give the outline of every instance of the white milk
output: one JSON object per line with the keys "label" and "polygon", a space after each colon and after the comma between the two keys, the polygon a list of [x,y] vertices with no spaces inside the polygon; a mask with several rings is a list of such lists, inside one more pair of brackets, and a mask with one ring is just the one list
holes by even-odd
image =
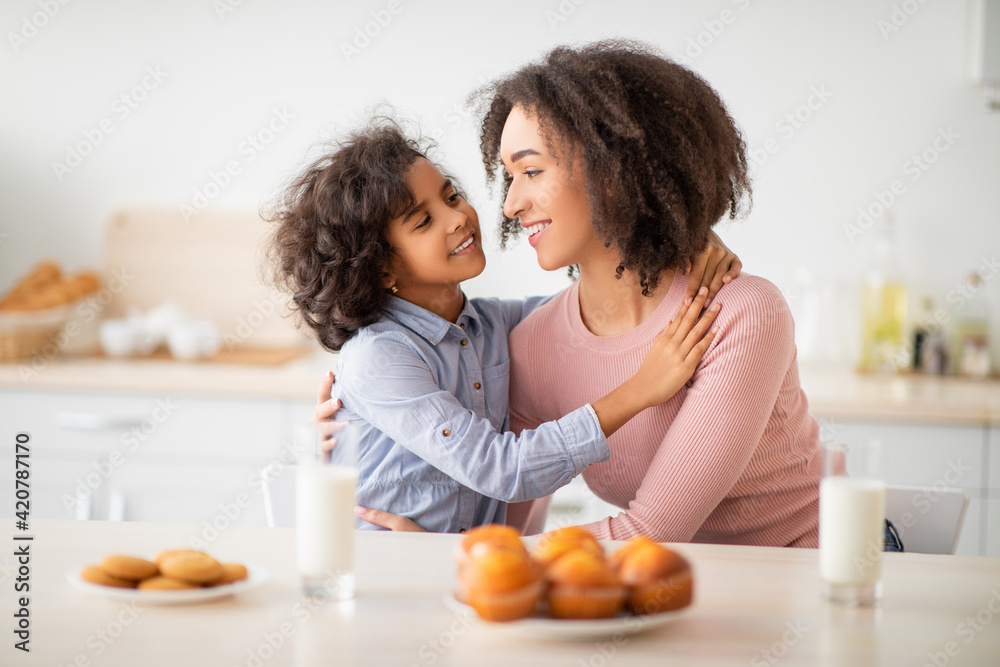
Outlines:
{"label": "white milk", "polygon": [[883,481],[872,479],[854,479],[845,476],[825,477],[820,484],[819,551],[821,576],[824,581],[836,584],[865,585],[876,584],[880,578],[881,555],[884,543],[885,485]]}
{"label": "white milk", "polygon": [[325,579],[333,575],[347,575],[353,572],[353,537],[356,519],[353,509],[356,503],[355,496],[358,478],[357,470],[353,467],[314,464],[300,466],[297,475],[296,506],[297,560],[299,574],[304,577]]}

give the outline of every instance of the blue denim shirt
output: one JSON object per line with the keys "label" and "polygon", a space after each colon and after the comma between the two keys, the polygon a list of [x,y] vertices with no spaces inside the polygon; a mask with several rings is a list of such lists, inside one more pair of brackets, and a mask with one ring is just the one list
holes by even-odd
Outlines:
{"label": "blue denim shirt", "polygon": [[[343,405],[336,418],[361,421],[357,504],[409,517],[431,532],[453,532],[490,522],[504,523],[507,503],[543,497],[571,481],[591,464],[609,459],[610,449],[591,405],[585,405],[562,418],[516,436],[508,431],[509,358],[507,336],[513,327],[548,297],[523,300],[468,299],[455,325],[423,308],[393,296],[383,319],[358,331],[342,348],[336,370],[335,391]],[[379,529],[371,524],[358,520],[358,528]]]}

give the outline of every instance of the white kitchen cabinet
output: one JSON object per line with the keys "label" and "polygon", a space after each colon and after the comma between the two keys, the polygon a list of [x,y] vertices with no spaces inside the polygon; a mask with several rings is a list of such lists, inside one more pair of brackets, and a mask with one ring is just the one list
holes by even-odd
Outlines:
{"label": "white kitchen cabinet", "polygon": [[[279,400],[206,398],[186,396],[140,396],[113,394],[77,394],[65,392],[0,391],[0,426],[4,438],[13,439],[15,433],[25,431],[31,434],[32,516],[36,518],[85,518],[199,523],[217,516],[241,492],[253,493],[253,502],[241,507],[236,522],[242,525],[264,525],[259,489],[249,486],[250,475],[266,466],[283,465],[283,448],[288,448],[285,405]],[[13,497],[12,475],[0,475],[0,495]],[[0,465],[13,467],[13,447],[3,447]],[[15,508],[9,502],[0,506],[0,515],[11,516]]]}
{"label": "white kitchen cabinet", "polygon": [[942,483],[946,486],[977,490],[983,488],[985,432],[982,427],[969,426],[919,425],[901,423],[848,421],[839,420],[824,420],[823,435],[825,439],[850,445],[876,439],[881,440],[884,470],[887,484],[931,486]]}
{"label": "white kitchen cabinet", "polygon": [[[60,461],[34,456],[34,451],[30,461],[30,484],[29,515],[33,518],[54,518],[73,519],[96,518],[100,508],[106,506],[105,494],[97,486],[97,492],[84,484],[87,477],[93,470],[90,463],[77,460]],[[14,498],[13,484],[11,480],[3,480],[0,484],[4,489],[3,498]],[[3,504],[3,516],[13,516],[16,509],[12,501]],[[12,457],[5,456],[0,464],[4,470],[13,470]],[[82,494],[76,490],[81,487],[86,490]]]}
{"label": "white kitchen cabinet", "polygon": [[1000,427],[995,426],[989,430],[989,440],[987,453],[988,463],[988,479],[987,488],[994,490],[997,497],[1000,497]]}
{"label": "white kitchen cabinet", "polygon": [[294,428],[309,424],[315,410],[316,404],[314,395],[311,400],[291,401],[285,401],[282,405],[282,440],[290,440],[294,439]]}
{"label": "white kitchen cabinet", "polygon": [[984,502],[986,517],[985,521],[986,525],[984,551],[983,555],[994,557],[1000,557],[1000,493],[992,496]]}
{"label": "white kitchen cabinet", "polygon": [[990,429],[988,454],[989,464],[989,484],[986,493],[987,497],[984,503],[986,510],[984,541],[984,555],[1000,557],[1000,427],[994,427]]}
{"label": "white kitchen cabinet", "polygon": [[239,466],[197,466],[176,464],[160,465],[140,463],[128,466],[116,481],[116,487],[121,489],[126,500],[123,519],[159,522],[182,522],[195,524],[199,527],[196,534],[224,531],[229,525],[265,526],[264,508],[259,480],[258,468]]}

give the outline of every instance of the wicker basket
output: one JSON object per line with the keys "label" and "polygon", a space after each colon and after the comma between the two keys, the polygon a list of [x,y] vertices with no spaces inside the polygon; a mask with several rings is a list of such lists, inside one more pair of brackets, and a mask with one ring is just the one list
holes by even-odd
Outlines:
{"label": "wicker basket", "polygon": [[23,312],[9,311],[0,312],[0,362],[10,362],[44,352],[43,348],[54,343],[55,336],[68,321],[71,309],[65,305],[38,311],[27,311]]}

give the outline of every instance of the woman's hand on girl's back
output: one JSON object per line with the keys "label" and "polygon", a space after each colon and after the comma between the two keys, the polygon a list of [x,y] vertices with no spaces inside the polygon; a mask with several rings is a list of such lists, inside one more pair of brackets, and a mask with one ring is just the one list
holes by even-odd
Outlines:
{"label": "woman's hand on girl's back", "polygon": [[699,255],[695,259],[685,272],[689,278],[685,297],[693,298],[701,287],[706,287],[708,291],[708,300],[712,300],[721,288],[723,284],[727,284],[739,276],[742,269],[742,262],[722,241],[714,231],[710,230],[708,247]]}
{"label": "woman's hand on girl's back", "polygon": [[390,530],[396,532],[428,532],[409,518],[383,511],[356,506],[354,509],[356,515],[362,519],[368,522]]}
{"label": "woman's hand on girl's back", "polygon": [[646,393],[647,407],[657,405],[669,399],[691,378],[700,360],[714,338],[717,328],[712,325],[722,306],[717,301],[701,315],[708,296],[708,288],[702,287],[694,297],[687,297],[675,317],[664,330],[657,334],[639,369],[633,377],[639,387]]}
{"label": "woman's hand on girl's back", "polygon": [[331,451],[336,444],[335,433],[343,428],[346,422],[332,421],[341,406],[340,399],[332,399],[332,388],[336,378],[332,372],[328,372],[321,383],[318,394],[318,401],[311,421],[316,425],[317,431],[320,435],[320,451],[325,452]]}

